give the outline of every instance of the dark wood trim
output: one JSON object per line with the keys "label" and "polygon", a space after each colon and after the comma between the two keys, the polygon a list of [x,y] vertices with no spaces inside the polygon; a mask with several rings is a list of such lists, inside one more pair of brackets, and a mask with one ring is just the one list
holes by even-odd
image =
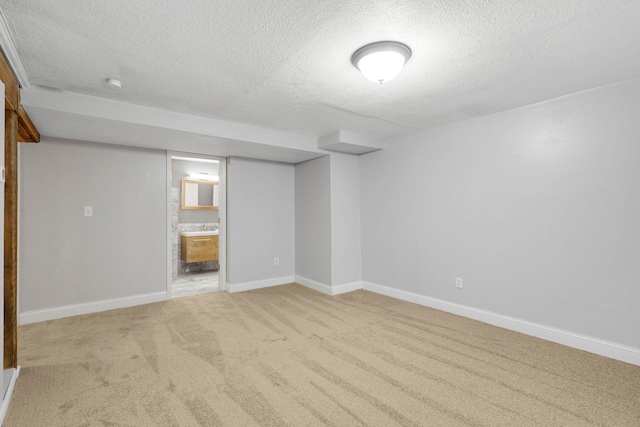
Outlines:
{"label": "dark wood trim", "polygon": [[14,72],[0,48],[0,79],[5,85],[5,164],[6,171],[5,192],[4,231],[4,355],[3,368],[17,368],[18,364],[17,354],[18,350],[17,286],[18,258],[17,260],[18,236],[18,163],[17,144],[18,140],[38,142],[40,138],[39,133],[20,104],[20,87]]}
{"label": "dark wood trim", "polygon": [[23,105],[18,105],[18,136],[17,138],[18,142],[32,142],[36,143],[40,141],[40,134],[22,106]]}
{"label": "dark wood trim", "polygon": [[18,263],[17,239],[18,229],[18,144],[17,140],[19,116],[15,111],[5,110],[5,159],[6,179],[4,195],[4,296],[4,353],[3,368],[17,368],[18,364],[17,355],[17,285]]}
{"label": "dark wood trim", "polygon": [[5,84],[5,110],[18,111],[19,105],[19,84],[17,79],[3,52],[0,56],[0,80]]}

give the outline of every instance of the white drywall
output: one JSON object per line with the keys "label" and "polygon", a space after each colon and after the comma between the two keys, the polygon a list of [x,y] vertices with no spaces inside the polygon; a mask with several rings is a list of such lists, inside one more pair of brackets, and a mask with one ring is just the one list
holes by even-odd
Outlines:
{"label": "white drywall", "polygon": [[311,282],[329,294],[332,281],[331,205],[330,164],[329,155],[321,158],[297,164],[295,168],[295,239],[296,261],[295,269],[296,279],[306,285]]}
{"label": "white drywall", "polygon": [[[295,265],[294,234],[294,166],[289,164],[239,158],[229,158],[227,171],[228,183],[228,251],[229,273],[228,282],[232,291],[242,290],[285,283],[293,281]],[[279,257],[279,265],[274,265],[274,257]]]}
{"label": "white drywall", "polygon": [[[378,285],[483,310],[640,349],[640,309],[640,269],[638,262],[640,251],[640,143],[640,80],[588,91],[491,116],[435,128],[388,141],[387,149],[360,157],[363,266],[363,280]],[[453,287],[456,275],[463,279],[463,289]]]}
{"label": "white drywall", "polygon": [[[19,159],[20,210],[19,237],[19,310],[21,321],[31,313],[39,313],[27,322],[117,307],[120,300],[125,305],[145,302],[145,295],[156,301],[166,290],[166,154],[161,151],[65,140],[57,140],[44,137],[39,144],[21,144]],[[84,217],[84,206],[93,207],[93,217]]]}
{"label": "white drywall", "polygon": [[316,147],[316,138],[306,135],[227,121],[195,116],[146,106],[38,86],[31,86],[21,91],[21,102],[42,135],[60,138],[195,153],[225,157],[235,156],[295,163],[321,156],[325,153]]}

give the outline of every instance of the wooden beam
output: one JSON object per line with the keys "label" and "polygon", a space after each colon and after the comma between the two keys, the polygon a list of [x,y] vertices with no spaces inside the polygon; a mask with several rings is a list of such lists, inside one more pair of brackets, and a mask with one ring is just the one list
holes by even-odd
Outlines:
{"label": "wooden beam", "polygon": [[40,134],[22,106],[23,105],[19,105],[18,110],[18,142],[32,142],[36,143],[40,141]]}
{"label": "wooden beam", "polygon": [[[4,328],[3,335],[4,347],[3,368],[17,368],[18,364],[17,354],[18,350],[17,285],[17,269],[18,199],[18,159],[17,148],[19,121],[20,99],[20,92],[19,83],[10,65],[0,48],[0,79],[5,87],[5,167],[6,171],[5,192],[4,229],[4,314]],[[31,121],[25,113],[23,118],[25,135],[32,139],[40,138],[32,125]]]}
{"label": "wooden beam", "polygon": [[18,154],[17,148],[18,124],[18,112],[5,109],[5,159],[6,179],[4,197],[5,210],[4,215],[4,340],[4,358],[3,362],[4,368],[17,368],[18,364],[17,353],[18,349],[17,342],[17,292],[18,254],[17,245],[18,223]]}
{"label": "wooden beam", "polygon": [[17,279],[18,267],[18,137],[22,141],[39,142],[41,136],[20,104],[20,89],[18,80],[5,55],[0,48],[0,79],[5,87],[5,162],[6,176],[4,196],[5,200],[4,221],[4,320],[4,353],[3,362],[4,368],[18,368],[18,310],[17,299],[18,283]]}
{"label": "wooden beam", "polygon": [[5,84],[5,110],[18,112],[18,142],[40,142],[40,136],[35,126],[20,103],[19,83],[9,63],[3,53],[0,57],[0,80]]}
{"label": "wooden beam", "polygon": [[0,57],[0,80],[5,84],[5,110],[8,110],[17,112],[19,108],[19,83],[9,63],[4,55],[4,51]]}

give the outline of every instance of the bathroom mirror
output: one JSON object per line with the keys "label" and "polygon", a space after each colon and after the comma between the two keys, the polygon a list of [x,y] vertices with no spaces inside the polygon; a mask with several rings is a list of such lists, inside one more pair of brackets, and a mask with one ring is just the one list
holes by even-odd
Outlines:
{"label": "bathroom mirror", "polygon": [[182,180],[181,209],[218,210],[219,200],[219,182],[184,179]]}

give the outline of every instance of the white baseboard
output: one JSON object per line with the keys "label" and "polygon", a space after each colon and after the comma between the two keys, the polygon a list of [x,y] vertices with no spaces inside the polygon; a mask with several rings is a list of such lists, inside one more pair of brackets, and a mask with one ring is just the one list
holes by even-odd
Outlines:
{"label": "white baseboard", "polygon": [[295,282],[302,285],[327,295],[332,295],[332,291],[331,286],[300,276],[295,275]]}
{"label": "white baseboard", "polygon": [[[0,408],[0,426],[2,426],[5,417],[8,410],[9,405],[15,386],[16,381],[20,371],[20,365],[13,372],[10,382]],[[2,374],[0,371],[0,375]]]}
{"label": "white baseboard", "polygon": [[526,334],[596,354],[640,366],[640,349],[626,346],[559,329],[522,320],[467,306],[454,303],[368,282],[363,282],[363,289],[406,301],[433,308],[480,321],[496,326]]}
{"label": "white baseboard", "polygon": [[168,295],[166,291],[149,294],[113,299],[97,301],[38,310],[29,311],[19,314],[19,324],[21,325],[86,314],[139,305],[162,301],[166,300]]}
{"label": "white baseboard", "polygon": [[275,278],[256,281],[251,282],[247,282],[235,284],[227,284],[229,294],[230,293],[241,292],[246,291],[268,287],[280,285],[294,282],[294,276],[284,276],[286,277]]}
{"label": "white baseboard", "polygon": [[332,286],[332,295],[337,295],[361,289],[363,288],[363,285],[361,281],[356,281],[358,282],[353,282],[345,284]]}
{"label": "white baseboard", "polygon": [[295,282],[325,294],[328,295],[333,296],[357,290],[362,288],[362,282],[360,281],[339,285],[333,286],[325,284],[300,276],[295,276]]}

